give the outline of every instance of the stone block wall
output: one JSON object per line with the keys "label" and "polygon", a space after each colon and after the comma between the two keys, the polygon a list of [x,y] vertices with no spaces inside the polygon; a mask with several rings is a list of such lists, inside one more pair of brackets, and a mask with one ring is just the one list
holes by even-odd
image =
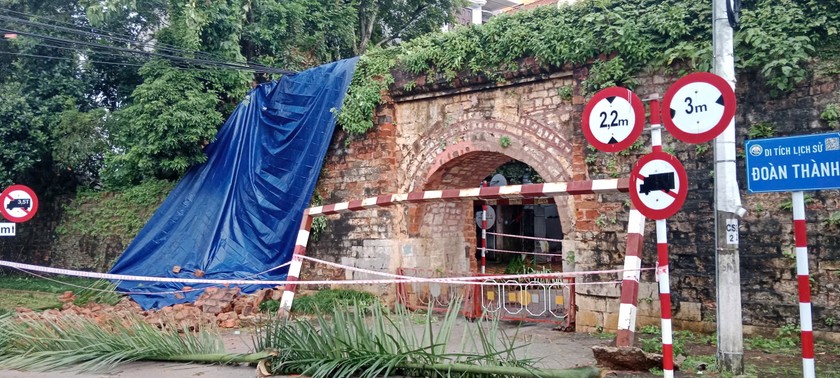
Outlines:
{"label": "stone block wall", "polygon": [[[479,180],[512,158],[531,165],[547,182],[627,177],[636,160],[650,150],[647,133],[630,150],[616,154],[600,153],[587,146],[581,130],[581,113],[588,97],[582,89],[588,69],[581,67],[564,71],[523,70],[503,83],[463,77],[450,84],[432,78],[399,76],[387,104],[377,116],[377,129],[371,134],[344,145],[340,135],[334,143],[319,188],[322,194],[335,193],[328,203],[386,193],[477,186]],[[331,222],[323,239],[309,248],[313,255],[360,266],[367,264],[355,253],[342,260],[353,247],[364,246],[364,241],[385,238],[393,240],[391,269],[396,266],[475,270],[474,229],[471,204],[444,204],[397,207],[344,216]],[[715,307],[712,144],[688,145],[664,134],[664,149],[680,158],[689,175],[689,194],[684,208],[668,221],[674,320],[676,329],[714,331]],[[749,195],[742,191],[743,206],[750,211],[741,222],[741,266],[744,319],[748,331],[764,325],[778,326],[798,320],[795,272],[790,211],[785,209],[785,194]],[[600,270],[622,268],[630,197],[625,193],[556,197],[564,235],[563,251],[566,270]],[[742,75],[738,84],[738,112],[736,116],[739,152],[754,125],[765,121],[780,136],[830,131],[818,117],[828,104],[840,103],[837,77],[815,77],[789,96],[775,98],[752,76]],[[815,328],[824,331],[840,331],[833,319],[840,319],[840,311],[836,310],[840,280],[840,252],[836,227],[826,221],[832,212],[840,211],[837,190],[813,193],[808,207]],[[620,288],[616,286],[578,285],[578,331],[615,330]],[[659,324],[658,291],[652,271],[645,271],[640,285],[638,326]],[[643,98],[654,93],[662,95],[677,77],[661,74],[639,76],[634,91]],[[656,259],[654,222],[647,221],[643,267],[654,268]],[[381,156],[363,159],[350,152],[372,148]],[[581,282],[619,280],[616,274],[581,278]],[[350,169],[366,171],[365,183],[343,173]],[[381,225],[375,232],[360,231],[368,221]],[[400,90],[409,79],[418,84],[410,91]],[[744,173],[743,154],[739,154],[739,175]],[[502,148],[502,138],[511,142]]]}

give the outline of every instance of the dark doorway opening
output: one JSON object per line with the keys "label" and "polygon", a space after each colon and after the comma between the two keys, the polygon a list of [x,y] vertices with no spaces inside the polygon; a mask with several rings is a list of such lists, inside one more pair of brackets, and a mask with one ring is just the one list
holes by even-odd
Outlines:
{"label": "dark doorway opening", "polygon": [[[498,204],[488,205],[488,212],[495,215],[493,223],[488,225],[487,235],[486,274],[519,274],[546,271],[562,271],[562,245],[563,233],[556,204]],[[544,181],[535,170],[526,164],[516,160],[512,160],[498,168],[483,181],[490,185],[511,185],[540,183]],[[482,246],[481,217],[484,203],[480,201],[474,201],[473,208],[476,219],[476,257],[480,270]]]}

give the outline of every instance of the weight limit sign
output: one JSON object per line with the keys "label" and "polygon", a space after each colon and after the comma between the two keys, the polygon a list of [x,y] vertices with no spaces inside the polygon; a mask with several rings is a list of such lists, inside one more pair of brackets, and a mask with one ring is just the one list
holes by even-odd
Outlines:
{"label": "weight limit sign", "polygon": [[665,128],[676,138],[687,143],[704,143],[720,135],[733,119],[736,107],[736,102],[734,92],[728,82],[716,75],[704,72],[687,75],[668,88],[663,99],[662,117]]}
{"label": "weight limit sign", "polygon": [[38,207],[38,199],[33,190],[26,186],[22,185],[12,185],[4,190],[0,196],[2,198],[0,212],[8,220],[16,223],[28,221],[36,214]]}
{"label": "weight limit sign", "polygon": [[644,107],[638,96],[628,89],[619,87],[610,87],[597,92],[587,104],[583,113],[583,131],[588,142],[597,149],[606,152],[617,152],[630,147],[641,134],[644,122]]}
{"label": "weight limit sign", "polygon": [[661,151],[655,151],[642,157],[634,167],[631,173],[630,190],[631,201],[639,212],[646,217],[657,220],[665,219],[675,214],[685,202],[688,187],[687,182],[687,175],[683,166],[676,157]]}

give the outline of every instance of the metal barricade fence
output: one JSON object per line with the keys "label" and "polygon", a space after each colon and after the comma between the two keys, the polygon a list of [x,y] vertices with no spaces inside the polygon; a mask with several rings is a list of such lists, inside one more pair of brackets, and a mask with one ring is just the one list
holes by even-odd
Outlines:
{"label": "metal barricade fence", "polygon": [[[446,312],[451,302],[459,299],[463,301],[459,312],[466,317],[473,318],[474,305],[472,300],[474,295],[473,285],[440,283],[434,282],[419,282],[413,283],[399,282],[397,286],[397,302],[412,310],[425,310],[430,308],[434,311]],[[398,275],[427,278],[436,278],[464,276],[464,273],[447,271],[416,268],[398,268]]]}
{"label": "metal barricade fence", "polygon": [[[575,306],[574,295],[574,276],[555,279],[528,279],[524,281],[509,280],[502,282],[491,280],[483,281],[492,285],[472,285],[418,282],[418,283],[397,283],[397,301],[410,309],[427,309],[431,307],[434,311],[445,311],[453,300],[463,300],[460,313],[469,318],[478,318],[483,316],[496,317],[502,320],[529,322],[540,322],[558,324],[560,328],[569,331],[574,331]],[[436,271],[427,269],[411,268],[400,268],[398,274],[419,277],[442,277],[465,276],[465,273]],[[480,274],[476,276],[490,276]]]}

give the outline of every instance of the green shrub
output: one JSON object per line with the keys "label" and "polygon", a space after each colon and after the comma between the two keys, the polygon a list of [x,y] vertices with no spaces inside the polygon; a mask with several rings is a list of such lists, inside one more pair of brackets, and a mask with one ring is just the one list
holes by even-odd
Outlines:
{"label": "green shrub", "polygon": [[292,304],[292,311],[300,313],[311,314],[330,312],[337,308],[356,306],[366,308],[379,302],[379,298],[371,293],[359,291],[343,289],[326,289],[318,292],[312,295],[303,295],[296,297]]}

